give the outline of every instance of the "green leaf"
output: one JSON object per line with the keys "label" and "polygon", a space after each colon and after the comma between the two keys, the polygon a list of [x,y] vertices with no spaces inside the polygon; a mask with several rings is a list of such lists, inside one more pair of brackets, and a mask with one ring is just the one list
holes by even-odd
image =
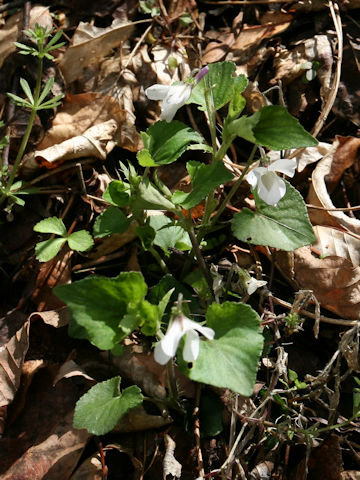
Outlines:
{"label": "green leaf", "polygon": [[[180,282],[170,274],[165,274],[161,279],[150,291],[148,297],[149,301],[154,304],[158,305],[171,288],[172,292],[169,302],[170,300],[172,302],[177,300],[179,293],[182,294],[185,301],[183,305],[185,309],[189,306],[189,309],[194,313],[199,312],[200,308],[199,302],[196,296],[193,295],[193,292],[188,289],[184,284]],[[189,312],[185,311],[183,312],[186,314]]]}
{"label": "green leaf", "polygon": [[305,204],[299,192],[284,180],[287,188],[285,196],[278,202],[277,206],[271,206],[267,204],[260,199],[255,191],[253,191],[256,203],[256,212],[245,208],[234,216],[232,222],[232,229],[234,236],[240,240],[254,244],[268,246],[278,248],[287,251],[291,251],[302,246],[315,242],[315,236],[310,222]]}
{"label": "green leaf", "polygon": [[211,88],[212,96],[214,104],[215,110],[219,109],[231,100],[236,90],[239,94],[246,88],[247,80],[244,75],[239,75],[240,80],[236,80],[237,77],[233,76],[237,67],[233,62],[228,61],[224,62],[219,62],[208,65],[210,71],[204,77],[194,88],[188,102],[198,104],[200,110],[206,110],[205,88]]}
{"label": "green leaf", "polygon": [[239,136],[244,138],[254,143],[265,146],[273,150],[278,150],[311,146],[315,146],[318,144],[317,140],[308,133],[300,124],[284,107],[278,106],[266,106],[248,118],[243,117],[233,122],[230,128]]}
{"label": "green leaf", "polygon": [[81,230],[71,234],[67,239],[70,249],[77,251],[82,252],[86,251],[93,247],[94,243],[94,241],[90,233],[85,230]]}
{"label": "green leaf", "polygon": [[234,94],[229,104],[228,120],[232,120],[236,118],[240,115],[244,108],[246,104],[246,100],[241,94],[245,89],[247,85],[248,81],[244,75],[241,75],[235,78],[235,83]]}
{"label": "green leaf", "polygon": [[173,195],[172,199],[175,203],[180,204],[183,208],[188,209],[197,205],[210,193],[221,184],[230,181],[233,177],[232,173],[228,170],[222,162],[217,162],[207,165],[195,161],[187,162],[187,169],[191,178],[192,187],[192,191],[188,193],[180,191],[176,191]]}
{"label": "green leaf", "polygon": [[121,234],[128,230],[130,225],[130,221],[126,217],[124,213],[116,207],[112,206],[103,212],[96,218],[93,229],[93,234],[95,238],[102,238],[115,233]]}
{"label": "green leaf", "polygon": [[54,83],[54,78],[52,77],[53,78],[49,78],[45,85],[45,86],[40,96],[38,102],[38,104],[39,106],[46,97],[50,91]]}
{"label": "green leaf", "polygon": [[131,200],[131,205],[134,210],[142,210],[146,209],[161,210],[172,210],[175,208],[174,204],[165,198],[151,183],[148,178],[144,178],[139,184],[133,194]]}
{"label": "green leaf", "polygon": [[140,324],[142,333],[147,336],[153,336],[157,333],[160,328],[160,314],[159,307],[150,303],[146,300],[144,300],[137,305],[137,314],[142,320]]}
{"label": "green leaf", "polygon": [[26,107],[32,109],[33,107],[33,105],[31,103],[24,99],[14,94],[7,92],[7,96],[17,105],[22,107]]}
{"label": "green leaf", "polygon": [[68,236],[67,235],[67,231],[65,226],[63,222],[60,218],[54,217],[50,217],[45,219],[44,219],[39,222],[35,225],[33,229],[35,232],[55,234],[64,237]]}
{"label": "green leaf", "polygon": [[34,100],[30,87],[28,83],[24,78],[20,78],[20,84],[25,94],[32,105],[34,104]]}
{"label": "green leaf", "polygon": [[179,369],[192,380],[215,386],[229,389],[244,396],[252,395],[258,367],[258,362],[263,344],[263,338],[260,327],[260,319],[256,312],[248,305],[240,303],[227,302],[220,304],[213,303],[209,308],[206,315],[207,321],[206,325],[215,330],[215,340],[200,341],[200,355],[190,368],[184,361],[181,355],[178,355]]}
{"label": "green leaf", "polygon": [[166,255],[170,255],[169,247],[176,248],[181,251],[190,250],[192,246],[190,238],[187,232],[180,226],[175,225],[173,220],[164,215],[154,215],[149,218],[149,224],[156,233],[153,243],[163,249]]}
{"label": "green leaf", "polygon": [[144,150],[137,155],[140,165],[145,166],[153,166],[170,164],[176,161],[189,146],[192,142],[201,145],[205,143],[203,137],[198,133],[184,124],[178,121],[173,121],[169,123],[165,121],[160,121],[149,127],[146,132],[142,132],[142,137],[144,145]]}
{"label": "green leaf", "polygon": [[122,272],[117,278],[111,278],[96,276],[88,277],[68,285],[55,286],[54,293],[69,306],[71,314],[69,333],[72,337],[88,339],[94,345],[103,350],[109,350],[113,348],[121,337],[122,333],[118,326],[121,319],[126,313],[129,304],[134,305],[144,299],[147,291],[147,286],[140,272]]}
{"label": "green leaf", "polygon": [[46,262],[50,260],[56,256],[66,241],[66,239],[62,238],[55,238],[53,239],[49,239],[45,241],[37,243],[35,249],[36,258],[41,262]]}
{"label": "green leaf", "polygon": [[143,300],[135,304],[130,304],[126,313],[119,323],[119,328],[121,331],[121,336],[119,341],[121,341],[131,334],[135,330],[140,326],[143,333],[148,336],[154,336],[160,327],[159,310],[158,306],[150,303],[146,300]]}
{"label": "green leaf", "polygon": [[103,195],[104,200],[113,205],[120,207],[126,206],[129,204],[130,194],[130,189],[129,185],[123,182],[118,180],[113,180],[108,186]]}
{"label": "green leaf", "polygon": [[135,233],[137,234],[141,242],[143,250],[148,250],[152,247],[153,241],[155,237],[155,232],[153,228],[149,225],[147,224],[145,225],[138,226],[134,228]]}
{"label": "green leaf", "polygon": [[94,386],[84,395],[80,399],[77,403],[75,408],[73,424],[75,428],[81,429],[86,428],[88,432],[97,435],[102,435],[112,430],[129,410],[140,405],[144,399],[138,386],[131,386],[125,389],[120,393],[120,386],[121,378],[118,376],[102,382]]}

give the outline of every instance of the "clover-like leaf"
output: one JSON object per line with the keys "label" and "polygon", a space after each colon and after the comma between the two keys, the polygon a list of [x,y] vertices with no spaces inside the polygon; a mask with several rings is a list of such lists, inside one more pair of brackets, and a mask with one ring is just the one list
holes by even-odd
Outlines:
{"label": "clover-like leaf", "polygon": [[81,230],[73,233],[67,238],[68,244],[71,249],[76,251],[83,252],[88,250],[93,247],[94,243],[94,241],[90,233],[85,230]]}
{"label": "clover-like leaf", "polygon": [[42,220],[35,225],[33,229],[35,232],[55,234],[64,237],[68,234],[66,228],[61,218],[55,217],[50,217]]}
{"label": "clover-like leaf", "polygon": [[56,256],[66,241],[66,238],[53,238],[55,239],[50,239],[37,243],[35,249],[35,254],[38,261],[42,262],[46,262],[50,260]]}

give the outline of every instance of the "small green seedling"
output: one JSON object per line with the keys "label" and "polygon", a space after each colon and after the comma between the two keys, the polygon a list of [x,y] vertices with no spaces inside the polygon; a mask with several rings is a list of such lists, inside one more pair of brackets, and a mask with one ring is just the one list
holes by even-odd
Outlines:
{"label": "small green seedling", "polygon": [[91,236],[86,230],[82,230],[68,234],[67,230],[62,220],[56,217],[51,217],[40,221],[34,227],[34,232],[54,234],[59,236],[59,237],[46,240],[38,243],[35,248],[36,258],[41,262],[45,262],[50,260],[55,257],[62,247],[67,242],[70,248],[71,249],[80,252],[88,251],[94,244],[93,238]]}

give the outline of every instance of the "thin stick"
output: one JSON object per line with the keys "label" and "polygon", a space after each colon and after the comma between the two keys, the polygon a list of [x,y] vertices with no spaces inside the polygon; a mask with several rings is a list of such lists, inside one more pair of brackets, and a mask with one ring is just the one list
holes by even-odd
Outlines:
{"label": "thin stick", "polygon": [[[320,321],[325,323],[337,325],[342,326],[351,327],[356,325],[360,322],[358,320],[354,320],[336,319],[324,316],[320,316]],[[276,297],[272,296],[273,302],[290,310],[293,305],[285,301]],[[316,320],[316,315],[312,313],[302,309],[300,309],[298,313],[312,319]]]}
{"label": "thin stick", "polygon": [[342,61],[343,55],[343,36],[341,20],[337,4],[334,5],[333,1],[329,0],[329,5],[330,11],[335,28],[338,42],[338,51],[336,67],[333,81],[331,86],[329,95],[322,110],[318,119],[311,132],[313,136],[317,136],[321,130],[325,121],[331,110],[334,104],[339,86],[341,74]]}
{"label": "thin stick", "polygon": [[328,211],[351,211],[355,210],[356,211],[360,210],[360,206],[351,207],[337,208],[327,208],[325,207],[317,206],[310,204],[306,204],[307,207],[313,209]]}
{"label": "thin stick", "polygon": [[199,382],[197,385],[196,392],[195,405],[193,413],[194,423],[194,434],[196,446],[197,459],[198,465],[198,475],[200,478],[204,478],[205,472],[204,473],[203,459],[200,440],[200,425],[199,412],[199,408],[201,393],[201,385]]}

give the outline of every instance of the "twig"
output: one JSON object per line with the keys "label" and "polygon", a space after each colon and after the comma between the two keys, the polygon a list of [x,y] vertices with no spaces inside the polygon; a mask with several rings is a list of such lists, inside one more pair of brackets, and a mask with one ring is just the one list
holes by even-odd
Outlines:
{"label": "twig", "polygon": [[351,207],[337,208],[329,208],[318,206],[317,206],[310,204],[306,204],[307,207],[313,209],[328,211],[356,211],[360,210],[360,206]]}
{"label": "twig", "polygon": [[337,4],[334,4],[332,0],[329,0],[329,5],[330,11],[335,28],[337,37],[338,43],[337,61],[335,70],[334,79],[330,88],[330,92],[323,107],[319,117],[313,128],[311,132],[313,136],[317,136],[321,130],[325,121],[331,110],[334,104],[339,86],[341,74],[342,61],[343,55],[343,37],[341,19],[338,8]]}
{"label": "twig", "polygon": [[200,478],[204,478],[205,472],[204,473],[203,459],[200,440],[200,426],[199,411],[199,407],[201,394],[201,390],[202,384],[198,383],[196,388],[196,392],[195,405],[193,413],[194,423],[194,433],[196,448],[198,468],[198,475]]}
{"label": "twig", "polygon": [[[320,316],[320,321],[325,323],[337,325],[341,326],[352,327],[358,324],[360,322],[357,320],[335,319],[330,317]],[[288,309],[292,309],[292,304],[285,301],[274,296],[272,296],[273,302]],[[316,316],[315,314],[302,309],[300,309],[299,314],[303,315],[312,319],[316,320]]]}

